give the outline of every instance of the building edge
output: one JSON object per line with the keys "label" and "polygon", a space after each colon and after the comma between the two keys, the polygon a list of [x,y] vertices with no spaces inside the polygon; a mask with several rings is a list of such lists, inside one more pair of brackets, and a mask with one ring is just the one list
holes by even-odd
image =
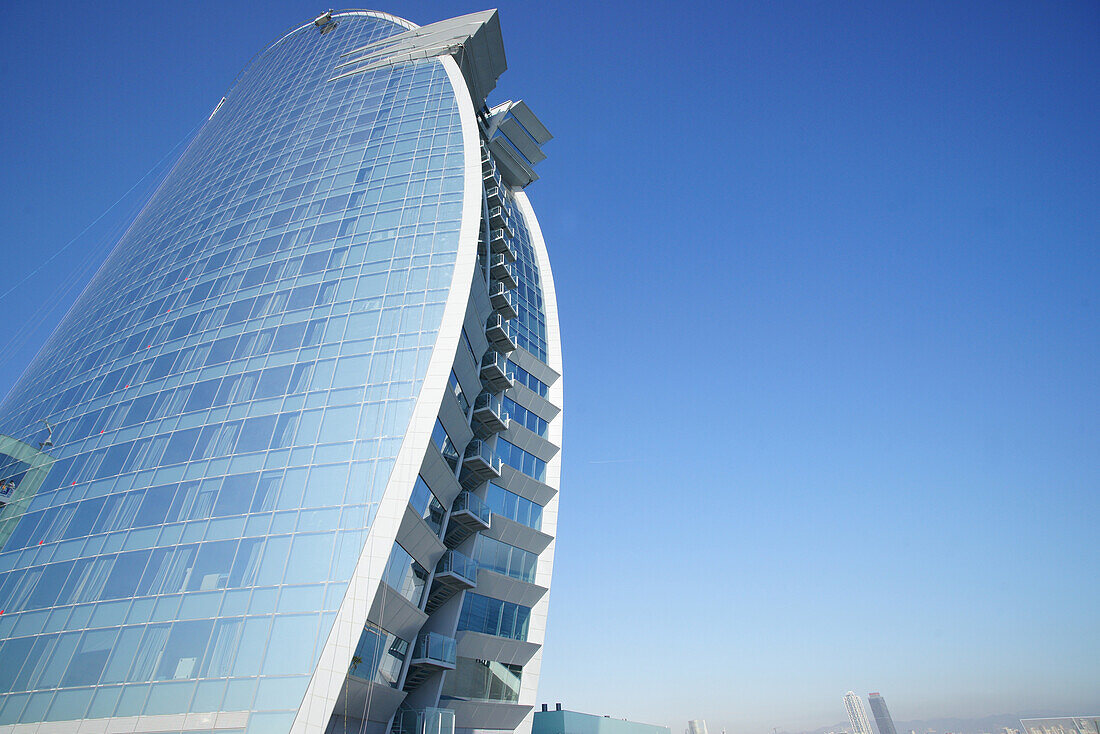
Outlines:
{"label": "building edge", "polygon": [[[322,734],[326,729],[370,609],[379,590],[379,576],[387,561],[429,443],[431,434],[444,397],[447,383],[459,344],[478,257],[477,251],[482,210],[482,188],[480,138],[473,103],[462,73],[452,57],[434,57],[444,67],[456,97],[461,124],[464,162],[463,204],[457,257],[449,293],[433,352],[409,425],[366,542],[345,596],[291,729],[292,734]],[[354,13],[394,20],[389,14],[358,11]],[[333,17],[350,14],[340,12]]]}

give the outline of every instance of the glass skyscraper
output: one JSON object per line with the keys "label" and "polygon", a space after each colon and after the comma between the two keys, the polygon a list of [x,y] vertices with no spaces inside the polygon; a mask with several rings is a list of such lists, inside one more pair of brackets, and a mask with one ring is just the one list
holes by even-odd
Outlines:
{"label": "glass skyscraper", "polygon": [[897,734],[893,721],[885,702],[880,693],[874,692],[869,694],[869,703],[875,722],[879,734]]}
{"label": "glass skyscraper", "polygon": [[292,30],[260,53],[236,81],[0,408],[0,732],[388,732],[408,734],[529,730],[538,679],[553,557],[562,425],[561,356],[553,282],[541,232],[525,193],[550,135],[524,102],[485,103],[506,65],[497,14],[489,11],[421,27],[383,12],[328,12]]}

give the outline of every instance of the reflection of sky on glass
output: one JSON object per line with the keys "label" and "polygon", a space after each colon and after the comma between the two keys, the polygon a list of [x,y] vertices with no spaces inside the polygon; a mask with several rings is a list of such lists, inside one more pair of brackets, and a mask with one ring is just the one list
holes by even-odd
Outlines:
{"label": "reflection of sky on glass", "polygon": [[[324,38],[309,26],[260,55],[125,236],[99,275],[4,404],[0,430],[30,442],[44,417],[55,425],[55,465],[0,556],[0,660],[0,690],[13,692],[0,700],[0,723],[215,710],[295,710],[355,563],[406,428],[440,323],[457,249],[462,190],[461,139],[453,91],[439,62],[421,61],[328,82],[340,53],[400,30],[385,20],[345,18]],[[281,726],[289,715],[276,715],[266,725]]]}

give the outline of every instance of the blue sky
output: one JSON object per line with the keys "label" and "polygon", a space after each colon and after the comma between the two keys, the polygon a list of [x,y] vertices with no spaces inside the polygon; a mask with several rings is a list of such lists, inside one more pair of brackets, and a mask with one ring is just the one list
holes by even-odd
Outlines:
{"label": "blue sky", "polygon": [[[810,728],[842,720],[844,691],[883,691],[896,720],[1042,710],[1085,714],[1100,710],[1097,521],[1100,516],[1100,135],[1100,6],[1094,3],[828,3],[807,1],[734,3],[508,3],[500,6],[510,69],[491,100],[524,97],[556,136],[531,194],[552,254],[566,344],[566,440],[559,538],[540,699],[580,710],[670,724],[677,733],[696,716],[738,734]],[[1,291],[35,273],[0,302],[0,389],[7,390],[74,297],[143,187],[61,255],[43,265],[201,123],[253,53],[324,7],[274,0],[263,3],[6,4],[0,12],[0,222]],[[376,7],[425,23],[484,7],[467,2],[380,2]]]}

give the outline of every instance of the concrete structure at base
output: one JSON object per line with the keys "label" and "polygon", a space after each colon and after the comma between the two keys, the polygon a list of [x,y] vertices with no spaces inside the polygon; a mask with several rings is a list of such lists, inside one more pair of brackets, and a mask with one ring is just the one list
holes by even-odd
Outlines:
{"label": "concrete structure at base", "polygon": [[421,27],[383,12],[326,12],[297,26],[260,53],[236,80],[0,408],[0,734],[188,733],[247,734],[506,734],[531,730],[552,573],[562,430],[561,354],[554,286],[543,238],[526,193],[550,134],[522,101],[485,102],[506,65],[498,15],[490,10]]}
{"label": "concrete structure at base", "polygon": [[571,711],[561,709],[559,704],[557,710],[548,710],[544,703],[543,710],[535,713],[532,734],[671,734],[670,727],[635,722],[626,720]]}

